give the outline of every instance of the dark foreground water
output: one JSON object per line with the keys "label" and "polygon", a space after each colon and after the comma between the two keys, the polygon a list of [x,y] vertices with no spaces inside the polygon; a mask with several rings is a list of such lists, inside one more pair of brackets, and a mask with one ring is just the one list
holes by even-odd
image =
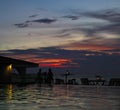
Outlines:
{"label": "dark foreground water", "polygon": [[41,87],[37,85],[28,85],[24,87],[20,87],[13,85],[6,85],[8,86],[4,86],[0,87],[0,110],[120,110],[120,87],[109,87],[105,86],[103,87],[91,86],[71,85],[65,86],[67,85],[54,85],[53,87],[47,86],[43,86]]}

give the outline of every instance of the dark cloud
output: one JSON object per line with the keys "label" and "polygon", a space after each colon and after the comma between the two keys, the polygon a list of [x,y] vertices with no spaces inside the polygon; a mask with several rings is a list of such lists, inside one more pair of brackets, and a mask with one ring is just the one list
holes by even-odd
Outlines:
{"label": "dark cloud", "polygon": [[30,21],[33,22],[34,22],[46,24],[50,24],[57,21],[57,19],[44,18],[40,19]]}
{"label": "dark cloud", "polygon": [[82,32],[87,36],[98,36],[99,33],[105,33],[117,35],[120,35],[120,23],[114,23],[105,25],[103,23],[103,26],[98,26],[100,25],[96,26],[93,26],[93,28],[85,28],[79,27],[81,28],[74,28],[77,30]]}
{"label": "dark cloud", "polygon": [[86,16],[95,18],[100,19],[106,20],[112,22],[116,22],[116,23],[120,22],[120,9],[108,9],[106,10],[102,10],[94,12],[87,12],[82,15],[85,15]]}
{"label": "dark cloud", "polygon": [[65,15],[67,16],[63,16],[63,18],[68,18],[72,20],[78,20],[79,18],[79,16],[75,15]]}
{"label": "dark cloud", "polygon": [[34,18],[38,16],[37,14],[33,14],[35,15],[30,15],[29,18]]}
{"label": "dark cloud", "polygon": [[66,38],[71,37],[72,37],[71,34],[77,33],[81,31],[77,28],[75,27],[72,28],[70,28],[62,29],[57,31],[55,36],[54,37]]}
{"label": "dark cloud", "polygon": [[21,28],[30,27],[28,26],[32,25],[32,23],[36,23],[49,24],[53,23],[57,21],[57,19],[45,18],[41,18],[43,19],[30,20],[28,20],[23,23],[14,24],[16,27]]}
{"label": "dark cloud", "polygon": [[29,24],[27,23],[17,23],[19,24],[15,24],[13,25],[19,28],[24,28],[29,26]]}
{"label": "dark cloud", "polygon": [[53,37],[65,38],[63,37],[68,37],[72,34],[68,33],[60,33],[62,34],[58,34]]}
{"label": "dark cloud", "polygon": [[114,24],[110,24],[102,27],[97,27],[99,28],[95,30],[98,31],[99,31],[111,33],[120,35],[120,23],[112,23]]}

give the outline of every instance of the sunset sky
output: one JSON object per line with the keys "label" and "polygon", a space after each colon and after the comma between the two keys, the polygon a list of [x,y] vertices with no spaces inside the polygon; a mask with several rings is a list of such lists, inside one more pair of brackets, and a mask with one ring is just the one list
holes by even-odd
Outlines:
{"label": "sunset sky", "polygon": [[0,55],[1,55],[33,62],[38,63],[41,68],[48,67],[54,68],[59,72],[59,70],[65,71],[67,69],[75,73],[82,74],[80,73],[89,74],[97,74],[101,73],[108,74],[120,74],[120,0],[0,0]]}

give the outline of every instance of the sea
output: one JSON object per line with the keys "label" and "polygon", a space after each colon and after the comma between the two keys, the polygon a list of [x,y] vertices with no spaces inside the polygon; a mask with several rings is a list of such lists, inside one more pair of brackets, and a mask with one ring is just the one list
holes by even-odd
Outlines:
{"label": "sea", "polygon": [[94,85],[90,86],[80,85],[41,85],[35,84],[23,86],[9,84],[9,85],[0,86],[0,110],[120,110],[120,86],[104,86]]}

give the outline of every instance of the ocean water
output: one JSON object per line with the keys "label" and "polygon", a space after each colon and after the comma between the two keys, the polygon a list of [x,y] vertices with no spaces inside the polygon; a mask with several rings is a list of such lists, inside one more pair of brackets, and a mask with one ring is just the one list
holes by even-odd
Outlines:
{"label": "ocean water", "polygon": [[29,85],[22,87],[21,87],[14,85],[7,85],[5,86],[1,86],[0,89],[0,110],[120,110],[120,87],[116,87],[100,86],[92,86],[74,85],[56,85],[52,86],[42,85],[43,86],[35,85]]}

